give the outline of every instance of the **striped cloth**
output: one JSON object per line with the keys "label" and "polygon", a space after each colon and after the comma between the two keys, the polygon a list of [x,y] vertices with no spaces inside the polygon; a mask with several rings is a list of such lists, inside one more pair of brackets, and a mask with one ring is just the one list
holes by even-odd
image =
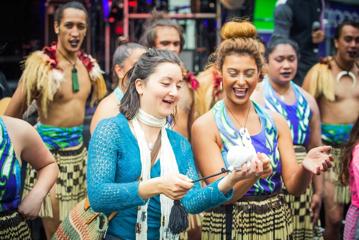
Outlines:
{"label": "striped cloth", "polygon": [[[86,192],[86,172],[87,150],[82,143],[78,146],[61,150],[51,150],[52,153],[59,167],[59,174],[55,185],[56,193],[56,197],[59,202],[59,217],[62,222],[73,207],[79,202],[85,198]],[[23,196],[29,193],[34,186],[37,180],[37,172],[29,165],[26,170],[26,175],[23,193]],[[41,217],[53,217],[53,211],[50,196],[47,195],[41,207],[39,215]]]}
{"label": "striped cloth", "polygon": [[[317,225],[314,225],[312,221],[311,203],[313,192],[311,185],[307,189],[305,193],[301,194],[300,196],[296,196],[292,195],[285,190],[285,199],[288,204],[290,209],[293,216],[293,240],[304,240],[323,239],[322,235],[318,231],[314,231],[320,226],[320,221],[319,219]],[[298,145],[294,145],[294,148],[296,156],[297,163],[300,165],[306,156],[306,150],[304,146]]]}
{"label": "striped cloth", "polygon": [[254,196],[244,197],[233,205],[231,204],[222,206],[205,212],[202,224],[202,240],[230,240],[234,239],[239,240],[279,240],[291,240],[293,231],[291,210],[290,210],[285,202],[283,195],[275,193],[269,196]]}
{"label": "striped cloth", "polygon": [[13,240],[17,239],[26,240],[31,240],[31,235],[30,230],[26,222],[22,216],[16,211],[7,211],[9,212],[4,212],[0,213],[0,239],[3,240]]}
{"label": "striped cloth", "polygon": [[347,212],[347,214],[345,220],[344,236],[344,240],[359,240],[359,208],[351,204]]}
{"label": "striped cloth", "polygon": [[83,141],[83,125],[76,126],[67,128],[47,125],[40,123],[36,124],[36,128],[47,148],[51,150],[56,149],[63,149],[81,145]]}

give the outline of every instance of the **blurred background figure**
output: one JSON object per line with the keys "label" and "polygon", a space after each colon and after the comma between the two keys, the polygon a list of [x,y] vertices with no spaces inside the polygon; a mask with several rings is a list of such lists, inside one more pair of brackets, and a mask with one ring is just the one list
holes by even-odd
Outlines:
{"label": "blurred background figure", "polygon": [[124,93],[126,90],[128,85],[127,80],[128,80],[127,73],[133,66],[137,61],[142,54],[146,51],[145,47],[139,44],[130,42],[128,43],[120,44],[113,55],[113,63],[112,72],[113,82],[116,84],[113,92],[102,100],[97,107],[95,112],[92,118],[90,128],[91,133],[93,132],[98,122],[105,118],[116,116],[119,112],[119,105]]}
{"label": "blurred background figure", "polygon": [[339,180],[340,168],[342,160],[342,156],[343,146],[347,143],[351,129],[359,114],[359,85],[358,81],[359,73],[358,59],[359,53],[359,22],[353,21],[344,21],[337,27],[334,42],[336,50],[334,55],[325,58],[311,68],[306,77],[303,84],[303,88],[309,92],[316,100],[320,109],[321,127],[321,136],[323,143],[333,146],[332,153],[334,157],[335,165],[329,172],[325,173],[324,197],[325,219],[325,238],[335,240],[340,238],[342,223],[344,216],[345,205],[350,204],[350,196],[348,187],[343,185]]}
{"label": "blurred background figure", "polygon": [[318,44],[324,40],[323,22],[324,14],[324,0],[279,0],[275,9],[274,18],[274,31],[272,37],[281,36],[286,37],[296,42],[300,48],[300,55],[297,73],[294,82],[301,85],[307,72],[319,59],[319,55]]}

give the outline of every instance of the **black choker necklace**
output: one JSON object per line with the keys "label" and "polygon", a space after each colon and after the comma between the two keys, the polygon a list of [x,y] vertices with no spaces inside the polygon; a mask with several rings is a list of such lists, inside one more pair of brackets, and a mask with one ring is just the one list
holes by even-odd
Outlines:
{"label": "black choker necklace", "polygon": [[71,76],[72,82],[72,89],[74,93],[78,92],[79,91],[79,87],[78,76],[76,66],[77,58],[74,63],[70,61],[68,57],[66,57],[59,49],[58,51],[63,58],[72,65],[72,72]]}

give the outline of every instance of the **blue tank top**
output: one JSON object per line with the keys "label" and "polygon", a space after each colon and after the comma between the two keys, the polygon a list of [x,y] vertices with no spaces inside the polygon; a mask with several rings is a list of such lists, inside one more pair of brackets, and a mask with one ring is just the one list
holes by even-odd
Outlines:
{"label": "blue tank top", "polygon": [[[265,110],[255,103],[252,102],[261,122],[261,129],[260,133],[251,136],[251,140],[256,152],[260,152],[266,154],[271,161],[273,171],[272,175],[264,179],[259,179],[249,190],[244,196],[267,195],[278,191],[282,188],[281,173],[281,163],[278,148],[278,133],[273,119]],[[241,138],[240,133],[231,120],[226,109],[224,102],[221,100],[216,103],[211,110],[214,116],[217,127],[219,131],[222,142],[222,147],[221,152],[226,168],[228,168],[227,155],[228,151],[231,146],[236,145]]]}
{"label": "blue tank top", "polygon": [[290,129],[293,140],[293,144],[298,145],[302,145],[306,146],[309,142],[310,134],[310,121],[312,117],[312,112],[309,104],[300,89],[295,83],[291,82],[291,87],[295,94],[296,101],[293,105],[289,105],[282,101],[276,93],[269,82],[268,77],[263,80],[264,87],[265,107],[270,110],[278,113],[282,115],[286,120]]}
{"label": "blue tank top", "polygon": [[21,169],[20,164],[16,156],[15,152],[4,123],[2,118],[0,118],[0,174],[0,212],[15,210],[17,209],[21,201],[21,188],[22,184],[21,175]]}

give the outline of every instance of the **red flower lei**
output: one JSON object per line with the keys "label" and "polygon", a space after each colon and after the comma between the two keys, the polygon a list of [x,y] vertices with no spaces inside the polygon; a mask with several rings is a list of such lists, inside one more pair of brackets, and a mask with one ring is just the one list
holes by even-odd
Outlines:
{"label": "red flower lei", "polygon": [[[56,41],[49,46],[47,46],[43,48],[43,52],[49,57],[49,61],[52,68],[59,69],[60,69],[58,66],[58,61],[56,57],[57,46]],[[88,55],[81,51],[77,54],[77,56],[84,65],[89,73],[90,72],[91,72],[94,66],[94,63],[92,59]]]}
{"label": "red flower lei", "polygon": [[195,91],[199,88],[199,83],[195,76],[192,72],[188,71],[187,74],[186,79],[187,77],[187,82],[189,82],[191,86],[191,89]]}

